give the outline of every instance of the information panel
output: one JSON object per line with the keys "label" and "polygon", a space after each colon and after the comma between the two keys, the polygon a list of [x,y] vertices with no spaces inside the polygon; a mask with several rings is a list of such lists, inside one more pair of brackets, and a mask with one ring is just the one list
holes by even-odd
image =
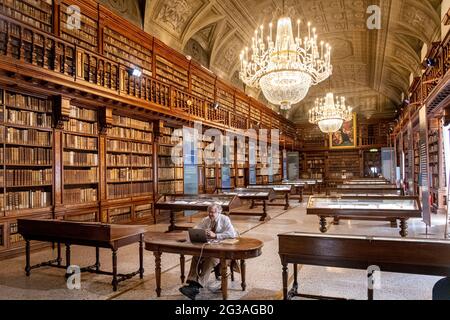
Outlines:
{"label": "information panel", "polygon": [[289,152],[287,153],[288,173],[288,180],[298,180],[299,178],[299,152]]}

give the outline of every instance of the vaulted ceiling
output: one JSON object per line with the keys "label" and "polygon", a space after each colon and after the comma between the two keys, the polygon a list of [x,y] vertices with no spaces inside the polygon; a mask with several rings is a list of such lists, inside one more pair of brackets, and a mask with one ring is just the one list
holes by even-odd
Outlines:
{"label": "vaulted ceiling", "polygon": [[[306,121],[307,111],[317,97],[324,96],[330,89],[337,94],[346,96],[348,101],[360,115],[367,118],[376,117],[393,117],[397,105],[401,103],[402,94],[407,92],[411,74],[420,75],[420,52],[424,43],[430,45],[440,31],[440,0],[285,0],[285,9],[291,17],[309,21],[316,27],[319,39],[330,43],[333,48],[332,63],[334,68],[332,78],[311,89],[306,99],[292,109],[286,116],[292,120],[301,123]],[[238,87],[245,89],[248,94],[264,100],[260,92],[244,87],[239,78],[239,53],[244,47],[249,45],[255,29],[262,24],[266,25],[271,21],[275,22],[282,13],[283,0],[100,0],[170,46],[188,55],[213,71],[220,77],[228,80]],[[381,29],[369,30],[366,23],[371,14],[366,11],[370,5],[378,5],[381,9]]]}

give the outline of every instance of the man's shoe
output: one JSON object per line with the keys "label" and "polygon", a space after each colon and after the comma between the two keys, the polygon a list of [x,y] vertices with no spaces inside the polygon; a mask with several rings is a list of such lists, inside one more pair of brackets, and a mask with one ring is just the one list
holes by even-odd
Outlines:
{"label": "man's shoe", "polygon": [[186,286],[179,288],[179,291],[184,295],[187,297],[192,300],[195,300],[196,295],[199,294],[199,290],[197,287],[193,286]]}

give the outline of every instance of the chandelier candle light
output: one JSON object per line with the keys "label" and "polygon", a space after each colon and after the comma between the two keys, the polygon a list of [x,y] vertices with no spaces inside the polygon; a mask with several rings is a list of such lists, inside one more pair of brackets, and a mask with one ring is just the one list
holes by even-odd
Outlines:
{"label": "chandelier candle light", "polygon": [[308,22],[308,33],[302,40],[301,35],[301,21],[297,20],[297,36],[294,40],[292,24],[290,17],[283,17],[278,20],[275,42],[273,38],[273,24],[269,24],[269,33],[264,40],[264,26],[256,30],[252,42],[251,50],[245,48],[240,55],[241,67],[240,77],[243,82],[251,87],[260,88],[269,102],[280,106],[282,110],[289,110],[291,106],[298,103],[304,99],[312,85],[316,85],[329,77],[332,73],[331,58],[331,47],[322,41],[319,46],[317,42],[316,30]]}
{"label": "chandelier candle light", "polygon": [[315,106],[309,110],[309,121],[314,124],[318,125],[321,131],[325,133],[333,133],[338,131],[342,126],[345,121],[350,121],[352,118],[352,108],[346,105],[345,97],[336,97],[336,102],[333,93],[328,93],[324,99],[317,98],[315,102]]}

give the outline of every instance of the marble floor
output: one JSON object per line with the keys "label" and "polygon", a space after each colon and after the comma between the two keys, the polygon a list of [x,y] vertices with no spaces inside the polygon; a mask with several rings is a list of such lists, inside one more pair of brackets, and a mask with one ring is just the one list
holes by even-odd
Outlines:
{"label": "marble floor", "polygon": [[[0,262],[0,299],[33,299],[104,300],[111,299],[144,300],[154,299],[169,300],[187,299],[177,290],[180,286],[179,256],[171,254],[162,254],[162,297],[157,299],[155,291],[154,259],[152,252],[144,251],[145,277],[141,280],[137,277],[121,283],[117,292],[112,292],[111,277],[107,276],[83,273],[81,277],[81,290],[68,290],[64,276],[64,270],[46,267],[33,270],[30,277],[26,277],[24,273],[25,258],[21,256]],[[257,217],[232,216],[233,223],[241,235],[259,239],[264,242],[261,257],[247,260],[247,291],[241,291],[239,274],[235,274],[235,281],[229,283],[229,299],[238,300],[269,300],[282,298],[281,264],[279,259],[277,235],[289,231],[318,232],[318,217],[306,215],[305,202],[300,204],[296,201],[291,201],[291,208],[285,211],[280,207],[272,207],[270,212],[271,220],[261,223]],[[335,268],[301,266],[299,273],[300,292],[304,293],[355,299],[366,299],[366,271]],[[381,272],[381,288],[376,290],[374,299],[401,299],[414,300],[431,299],[432,286],[441,278],[428,276],[398,274]],[[387,222],[353,221],[342,221],[340,225],[332,226],[328,233],[365,235],[398,236],[398,229],[391,228]],[[409,225],[409,237],[444,238],[445,216],[433,215],[433,228],[427,230],[421,220],[410,220]],[[138,269],[138,245],[132,245],[120,249],[118,255],[119,273],[127,273]],[[72,264],[83,266],[93,264],[95,257],[95,249],[75,246],[72,250]],[[197,299],[221,299],[220,284],[212,275],[207,288],[203,289]],[[44,261],[56,256],[56,252],[48,249],[31,254],[32,263]],[[101,249],[102,270],[112,270],[110,251]],[[152,231],[166,231],[167,223],[150,226]],[[193,217],[193,222],[198,221],[201,217]],[[188,271],[189,262],[185,264]]]}

